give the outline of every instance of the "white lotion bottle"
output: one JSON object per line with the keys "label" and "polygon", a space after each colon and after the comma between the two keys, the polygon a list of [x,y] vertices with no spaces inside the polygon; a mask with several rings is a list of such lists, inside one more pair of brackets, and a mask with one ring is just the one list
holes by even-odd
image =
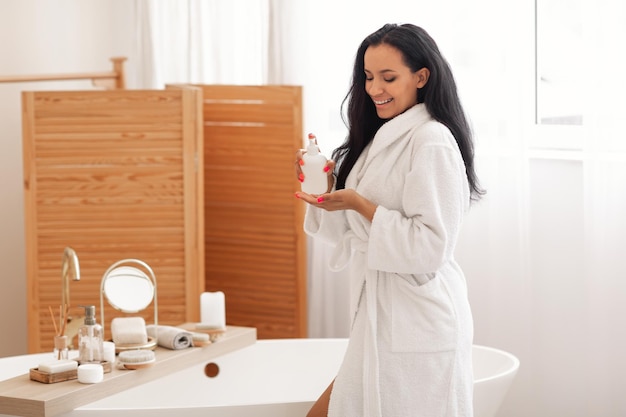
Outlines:
{"label": "white lotion bottle", "polygon": [[326,193],[328,190],[328,177],[326,172],[324,172],[324,168],[327,162],[327,158],[319,152],[316,142],[316,138],[314,134],[310,133],[308,136],[308,145],[302,158],[304,163],[301,165],[301,169],[304,175],[304,179],[301,185],[301,190],[306,193],[311,194],[318,195]]}
{"label": "white lotion bottle", "polygon": [[79,364],[92,363],[100,364],[103,360],[103,330],[101,325],[96,323],[95,314],[95,306],[84,306],[85,310],[85,316],[84,323],[79,329],[78,335],[79,357]]}

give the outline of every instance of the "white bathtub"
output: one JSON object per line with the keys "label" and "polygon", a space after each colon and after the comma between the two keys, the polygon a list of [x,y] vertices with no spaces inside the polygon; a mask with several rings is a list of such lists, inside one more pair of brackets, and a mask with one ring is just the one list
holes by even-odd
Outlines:
{"label": "white bathtub", "polygon": [[[205,363],[195,365],[155,381],[147,383],[78,408],[62,417],[117,417],[121,415],[129,417],[209,417],[213,416],[226,417],[291,417],[304,416],[313,403],[334,377],[342,359],[347,343],[347,339],[284,339],[280,340],[259,340],[256,344],[222,356],[211,361],[219,367],[219,374],[212,378],[205,375]],[[475,417],[494,417],[519,367],[519,361],[511,354],[490,347],[474,346],[475,398]],[[41,362],[42,354],[0,359],[0,381],[20,374]]]}

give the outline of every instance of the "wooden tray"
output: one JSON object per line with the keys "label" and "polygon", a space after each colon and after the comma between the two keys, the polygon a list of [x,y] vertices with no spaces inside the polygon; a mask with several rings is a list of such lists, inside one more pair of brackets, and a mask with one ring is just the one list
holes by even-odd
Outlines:
{"label": "wooden tray", "polygon": [[178,350],[170,350],[157,347],[155,351],[156,363],[151,367],[135,371],[119,370],[114,366],[110,373],[105,374],[102,382],[95,384],[83,384],[68,382],[64,384],[45,384],[30,380],[29,372],[0,382],[0,415],[5,414],[22,417],[54,417],[79,407],[125,390],[168,375],[199,363],[201,363],[252,344],[256,343],[256,329],[243,327],[227,326],[226,332],[219,343],[214,343],[202,348],[190,348]]}
{"label": "wooden tray", "polygon": [[[31,368],[29,375],[31,380],[47,384],[49,384],[67,381],[77,379],[77,369],[74,370],[56,373],[50,373],[39,371],[38,368]],[[104,373],[110,373],[112,369],[112,364],[105,360],[102,364]]]}

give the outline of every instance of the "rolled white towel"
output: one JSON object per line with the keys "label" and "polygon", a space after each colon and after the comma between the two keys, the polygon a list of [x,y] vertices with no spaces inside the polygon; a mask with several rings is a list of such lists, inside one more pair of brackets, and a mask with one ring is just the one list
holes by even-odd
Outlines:
{"label": "rolled white towel", "polygon": [[117,345],[131,345],[135,344],[142,345],[148,343],[148,336],[145,321],[142,317],[115,317],[111,323],[111,330],[113,342]]}
{"label": "rolled white towel", "polygon": [[158,346],[174,350],[177,350],[191,347],[192,345],[193,336],[191,332],[173,326],[155,325],[147,325],[148,336],[156,338]]}

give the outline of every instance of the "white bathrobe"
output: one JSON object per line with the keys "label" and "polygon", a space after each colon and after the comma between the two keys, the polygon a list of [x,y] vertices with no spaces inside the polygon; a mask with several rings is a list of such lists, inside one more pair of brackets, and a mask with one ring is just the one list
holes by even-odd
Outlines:
{"label": "white bathrobe", "polygon": [[304,226],[307,233],[335,245],[330,268],[336,270],[346,269],[350,279],[350,309],[352,316],[350,339],[346,355],[334,383],[329,406],[329,417],[472,417],[473,377],[471,363],[473,328],[464,275],[454,260],[453,253],[463,217],[469,206],[469,187],[461,154],[450,131],[431,117],[424,104],[418,104],[383,125],[360,157],[346,180],[346,186],[378,205],[372,223],[353,210],[329,212],[308,205]]}

